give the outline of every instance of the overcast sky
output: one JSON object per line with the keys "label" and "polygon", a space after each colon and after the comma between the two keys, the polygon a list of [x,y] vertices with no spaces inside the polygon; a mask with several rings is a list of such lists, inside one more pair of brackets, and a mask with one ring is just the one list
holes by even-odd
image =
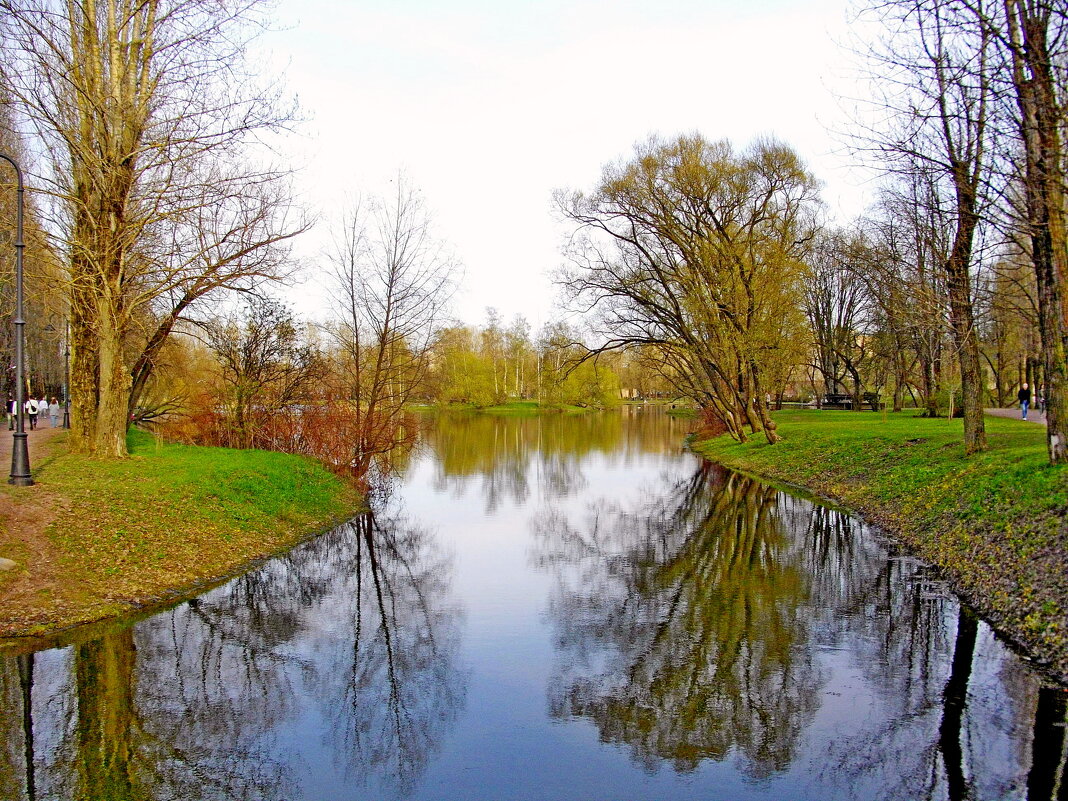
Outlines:
{"label": "overcast sky", "polygon": [[[507,320],[521,312],[536,329],[556,312],[550,275],[560,262],[561,226],[551,210],[554,188],[592,189],[604,164],[629,154],[634,144],[655,133],[666,137],[697,130],[709,139],[728,138],[741,147],[759,135],[773,134],[796,149],[824,185],[829,214],[846,218],[861,211],[867,195],[832,129],[843,127],[840,94],[851,95],[849,59],[838,46],[847,36],[847,0],[614,0],[527,2],[504,0],[281,0],[276,11],[278,30],[264,41],[275,64],[284,66],[287,87],[297,95],[308,121],[290,145],[303,168],[298,185],[305,200],[320,213],[338,209],[347,195],[381,193],[401,169],[424,194],[440,237],[450,242],[467,271],[454,307],[464,322],[481,323],[487,306],[495,306]],[[322,297],[313,276],[294,296],[299,310],[314,315]],[[302,260],[313,264],[329,230],[322,224],[297,247]]]}

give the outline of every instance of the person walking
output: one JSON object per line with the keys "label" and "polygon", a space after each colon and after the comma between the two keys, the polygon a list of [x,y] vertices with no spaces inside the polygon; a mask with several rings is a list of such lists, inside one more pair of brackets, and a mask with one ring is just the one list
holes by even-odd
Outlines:
{"label": "person walking", "polygon": [[50,428],[58,428],[58,423],[60,411],[60,405],[57,398],[53,395],[47,407],[50,420]]}
{"label": "person walking", "polygon": [[1028,383],[1024,382],[1018,393],[1018,402],[1019,400],[1022,416],[1021,420],[1027,420],[1028,409],[1031,401],[1031,392]]}
{"label": "person walking", "polygon": [[9,426],[9,431],[13,431],[15,428],[17,413],[16,401],[10,392],[8,396],[7,411]]}
{"label": "person walking", "polygon": [[38,401],[32,397],[24,403],[28,417],[31,431],[36,429],[39,410]]}

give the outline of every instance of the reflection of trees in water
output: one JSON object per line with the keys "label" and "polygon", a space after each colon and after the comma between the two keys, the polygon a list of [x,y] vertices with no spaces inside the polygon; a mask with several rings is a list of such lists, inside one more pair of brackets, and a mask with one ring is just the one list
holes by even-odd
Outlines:
{"label": "reflection of trees in water", "polygon": [[[56,683],[45,706],[37,699],[34,741],[58,739],[49,756],[36,759],[40,797],[91,799],[288,799],[298,797],[296,756],[285,751],[278,736],[293,726],[304,726],[302,698],[320,705],[327,730],[306,733],[332,747],[335,759],[366,780],[369,773],[399,787],[411,786],[463,699],[464,679],[455,666],[460,614],[450,597],[450,564],[437,552],[431,536],[395,517],[376,520],[367,514],[210,593],[130,628],[119,628],[95,640],[75,646],[61,668],[70,671],[71,681]],[[0,666],[0,730],[5,736],[0,758],[0,798],[27,798],[21,688],[17,657],[1,657]]]}
{"label": "reflection of trees in water", "polygon": [[30,734],[33,730],[32,709],[31,704],[34,656],[30,654],[17,656],[0,656],[0,799],[32,799],[37,795],[34,771],[34,740]]}
{"label": "reflection of trees in water", "polygon": [[[559,665],[549,691],[552,714],[587,716],[596,722],[604,740],[629,744],[637,760],[652,769],[663,759],[686,771],[703,759],[722,759],[733,750],[743,758],[745,771],[758,778],[786,768],[796,758],[820,702],[815,696],[830,675],[820,664],[850,666],[873,694],[871,720],[851,718],[847,730],[816,732],[817,769],[836,792],[859,798],[1050,798],[1064,783],[1065,738],[1049,749],[1038,747],[1041,732],[1063,731],[1047,721],[1064,721],[1064,709],[1047,711],[1043,696],[1033,675],[1009,665],[1010,657],[919,561],[890,554],[842,512],[778,493],[751,480],[705,464],[690,480],[632,510],[602,502],[579,526],[548,509],[535,520],[539,563],[557,573],[558,583],[549,611],[556,627]],[[849,654],[825,663],[819,652]],[[1041,790],[1026,796],[1023,783]]]}
{"label": "reflection of trees in water", "polygon": [[628,408],[625,414],[638,419],[624,426],[622,414],[616,411],[575,415],[545,415],[534,417],[506,417],[482,414],[443,414],[424,434],[424,439],[437,454],[439,470],[435,485],[437,490],[450,489],[460,493],[473,478],[480,478],[487,511],[493,511],[505,500],[525,502],[536,488],[550,498],[572,495],[585,487],[586,481],[580,469],[581,462],[592,453],[602,453],[614,460],[625,460],[637,453],[663,453],[676,451],[685,431],[685,423],[653,409],[640,414]]}
{"label": "reflection of trees in water", "polygon": [[872,552],[862,561],[855,555],[860,543],[872,539],[846,531],[856,526],[848,517],[823,507],[812,509],[807,537],[833,544],[820,560],[824,570],[830,565],[861,566],[834,583],[821,579],[814,587],[837,587],[838,600],[814,598],[817,610],[833,602],[833,613],[814,620],[814,636],[823,647],[851,652],[852,663],[876,697],[877,711],[849,738],[841,733],[827,740],[823,777],[855,797],[866,799],[981,799],[1024,798],[1022,783],[1029,762],[1046,776],[1038,751],[1032,758],[1028,728],[1041,710],[1037,693],[1040,681],[1018,664],[971,612],[961,606],[930,567],[891,548],[888,557]]}
{"label": "reflection of trees in water", "polygon": [[[872,562],[844,587],[836,614],[817,623],[817,637],[822,646],[850,652],[853,664],[875,696],[875,712],[850,737],[836,736],[827,741],[823,777],[858,798],[912,799],[1023,798],[1015,793],[1028,760],[1026,727],[1034,712],[1035,677],[1009,662],[1012,658],[970,612],[959,605],[929,566],[891,550],[889,556]],[[973,677],[977,664],[999,666],[989,675]]]}
{"label": "reflection of trees in water", "polygon": [[544,564],[557,564],[560,585],[550,612],[556,625],[561,663],[550,690],[550,705],[554,716],[581,715],[595,719],[605,740],[630,744],[637,759],[652,770],[661,759],[672,760],[680,771],[694,768],[702,758],[720,760],[736,749],[751,776],[765,776],[788,767],[795,753],[800,732],[813,715],[821,676],[805,642],[807,627],[801,607],[808,594],[807,579],[797,567],[799,545],[784,533],[775,490],[735,474],[723,474],[706,465],[696,475],[634,512],[608,505],[594,509],[583,530],[570,527],[564,519],[548,512],[536,521]]}
{"label": "reflection of trees in water", "polygon": [[[1016,665],[1014,657],[974,615],[952,598],[925,567],[910,559],[890,560],[889,580],[880,574],[879,606],[856,620],[865,637],[858,640],[856,663],[879,694],[880,711],[848,739],[838,738],[828,741],[824,776],[845,788],[854,788],[852,797],[868,799],[1040,799],[1050,801],[1058,797],[1052,786],[1066,777],[1060,750],[1051,760],[1038,745],[1047,739],[1039,721],[1049,716],[1048,699],[1057,697],[1041,689],[1041,679]],[[1024,789],[1028,775],[1043,777],[1045,792]]]}
{"label": "reflection of trees in water", "polygon": [[1028,801],[1065,801],[1068,797],[1068,690],[1060,687],[1044,687],[1039,690],[1033,729],[1033,758],[1027,781]]}
{"label": "reflection of trees in water", "polygon": [[451,598],[451,563],[434,549],[426,532],[400,517],[366,514],[349,523],[347,579],[351,584],[346,611],[346,639],[351,639],[351,648],[335,652],[336,666],[324,675],[320,697],[327,701],[333,722],[330,736],[339,740],[334,752],[344,761],[351,780],[377,776],[399,793],[413,787],[464,701],[466,676],[456,668],[460,612]]}

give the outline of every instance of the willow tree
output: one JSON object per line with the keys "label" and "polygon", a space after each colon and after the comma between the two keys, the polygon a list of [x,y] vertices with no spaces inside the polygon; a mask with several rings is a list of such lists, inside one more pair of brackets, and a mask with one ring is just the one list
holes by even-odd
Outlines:
{"label": "willow tree", "polygon": [[259,15],[253,0],[0,0],[6,54],[4,75],[47,157],[38,180],[54,200],[52,231],[67,261],[71,338],[72,446],[79,451],[104,456],[123,456],[129,411],[152,371],[154,360],[178,320],[221,291],[247,289],[263,278],[278,277],[286,253],[278,245],[303,227],[291,220],[284,172],[254,164],[254,150],[292,116],[244,70],[244,51]]}
{"label": "willow tree", "polygon": [[596,325],[605,341],[599,352],[643,344],[656,347],[677,390],[693,398],[740,440],[747,437],[746,429],[764,432],[770,443],[778,439],[764,405],[766,369],[802,331],[801,288],[805,257],[815,231],[816,183],[794,152],[776,141],[759,141],[745,150],[736,150],[726,141],[710,142],[695,134],[666,142],[655,138],[637,147],[631,160],[606,167],[600,186],[591,193],[558,194],[559,208],[579,229],[569,248],[570,264],[560,278],[576,306],[596,309]]}

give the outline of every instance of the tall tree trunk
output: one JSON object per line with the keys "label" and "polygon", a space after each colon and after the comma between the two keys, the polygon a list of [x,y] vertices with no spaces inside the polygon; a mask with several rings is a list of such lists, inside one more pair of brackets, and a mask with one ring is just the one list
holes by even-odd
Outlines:
{"label": "tall tree trunk", "polygon": [[961,370],[961,387],[965,453],[970,455],[987,449],[983,403],[985,390],[978,337],[974,323],[974,314],[971,299],[970,265],[975,231],[979,220],[975,212],[975,196],[972,182],[957,174],[958,214],[957,229],[951,251],[945,265],[950,313],[950,321]]}
{"label": "tall tree trunk", "polygon": [[1025,176],[1024,185],[1032,259],[1036,277],[1045,382],[1047,440],[1050,462],[1057,463],[1068,461],[1068,293],[1064,285],[1068,278],[1068,236],[1066,232],[1063,161],[1064,155],[1060,138],[1061,112],[1058,100],[1048,39],[1051,10],[1047,5],[1025,0],[1004,0],[1013,65],[1013,78],[1020,115],[1020,125],[1025,157]]}
{"label": "tall tree trunk", "polygon": [[925,408],[924,417],[933,418],[938,416],[937,396],[940,388],[938,373],[934,360],[921,355],[920,359],[922,366],[923,383],[922,392]]}

